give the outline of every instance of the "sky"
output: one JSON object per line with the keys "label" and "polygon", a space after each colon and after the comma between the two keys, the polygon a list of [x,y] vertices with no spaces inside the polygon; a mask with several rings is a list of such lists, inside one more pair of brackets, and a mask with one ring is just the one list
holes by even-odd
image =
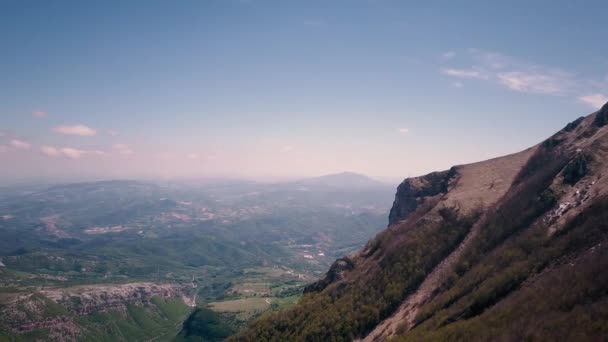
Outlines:
{"label": "sky", "polygon": [[516,152],[538,143],[581,115],[591,114],[608,100],[608,27],[605,20],[607,1],[391,1],[385,0],[313,1],[211,0],[189,1],[56,1],[0,0],[0,185],[17,181],[137,178],[238,177],[253,179],[294,178],[349,171],[391,181]]}

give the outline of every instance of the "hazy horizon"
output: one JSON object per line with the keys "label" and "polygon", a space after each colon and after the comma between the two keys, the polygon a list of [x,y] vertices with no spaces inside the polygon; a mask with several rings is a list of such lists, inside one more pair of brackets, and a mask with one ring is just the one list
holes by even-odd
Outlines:
{"label": "hazy horizon", "polygon": [[198,177],[223,177],[259,180],[295,179],[351,171],[389,182],[520,151],[545,139],[578,116],[590,114],[608,100],[608,47],[601,43],[608,34],[608,27],[599,25],[608,6],[600,1],[580,6],[546,1],[468,4],[408,4],[390,1],[319,2],[233,1],[136,2],[113,1],[94,3],[6,1],[0,4],[0,41],[4,51],[0,64],[0,184],[34,181],[65,181],[125,179],[180,179]]}

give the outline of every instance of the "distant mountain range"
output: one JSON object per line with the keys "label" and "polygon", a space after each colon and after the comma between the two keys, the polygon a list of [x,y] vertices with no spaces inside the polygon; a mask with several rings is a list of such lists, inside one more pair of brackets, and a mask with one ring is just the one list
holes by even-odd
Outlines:
{"label": "distant mountain range", "polygon": [[340,173],[305,179],[293,182],[297,186],[311,187],[318,188],[323,187],[329,189],[348,189],[353,190],[370,188],[387,187],[391,185],[378,181],[377,181],[367,176],[361,174],[350,172],[344,172]]}
{"label": "distant mountain range", "polygon": [[[608,103],[598,111],[572,122],[542,143],[518,153],[477,163],[455,166],[447,170],[405,180],[399,185],[389,217],[389,226],[366,244],[361,250],[337,260],[320,280],[306,287],[304,296],[296,306],[261,318],[245,331],[233,337],[234,341],[426,341],[603,341],[608,337],[608,134]],[[355,183],[367,181],[350,175],[344,178]]]}

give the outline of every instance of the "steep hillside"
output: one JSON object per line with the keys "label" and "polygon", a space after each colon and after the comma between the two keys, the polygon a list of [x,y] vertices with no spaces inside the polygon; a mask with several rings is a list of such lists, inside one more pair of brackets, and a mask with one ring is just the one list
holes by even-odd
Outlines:
{"label": "steep hillside", "polygon": [[600,111],[576,120],[542,143],[519,153],[406,180],[399,186],[389,220],[389,227],[375,237],[359,252],[336,261],[325,277],[307,287],[303,298],[297,306],[279,313],[266,315],[233,339],[247,341],[303,341],[346,340],[381,341],[394,337],[400,340],[486,340],[559,339],[592,340],[605,339],[608,333],[608,279],[599,272],[608,264],[608,193],[608,164],[608,103]]}

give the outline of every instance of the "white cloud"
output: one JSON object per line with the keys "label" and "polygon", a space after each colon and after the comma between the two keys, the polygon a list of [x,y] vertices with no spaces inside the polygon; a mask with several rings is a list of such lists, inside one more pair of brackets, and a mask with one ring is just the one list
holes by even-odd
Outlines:
{"label": "white cloud", "polygon": [[95,155],[100,156],[107,155],[106,151],[97,150],[85,150],[69,147],[58,148],[51,146],[45,145],[40,148],[41,152],[46,155],[50,157],[60,157],[60,156],[69,158],[73,159],[77,159],[86,155]]}
{"label": "white cloud", "polygon": [[41,149],[42,153],[43,153],[48,156],[55,157],[59,156],[61,155],[61,151],[54,147],[50,146],[42,146]]}
{"label": "white cloud", "polygon": [[557,74],[532,73],[519,71],[514,71],[512,72],[497,73],[497,78],[499,83],[509,88],[509,89],[521,92],[542,94],[551,95],[561,95],[565,93],[568,82],[564,79],[568,76]]}
{"label": "white cloud", "polygon": [[409,131],[409,129],[407,128],[399,128],[399,133],[404,134],[408,133]]}
{"label": "white cloud", "polygon": [[460,69],[446,68],[442,68],[441,73],[448,76],[463,78],[465,78],[486,79],[487,77],[485,74],[480,71],[472,69]]}
{"label": "white cloud", "polygon": [[457,88],[460,88],[464,87],[464,84],[461,82],[456,81],[458,82],[453,82],[452,85]]}
{"label": "white cloud", "polygon": [[97,132],[93,129],[87,126],[83,125],[73,125],[71,126],[60,126],[55,128],[54,131],[58,133],[67,135],[88,136],[93,136],[97,134]]}
{"label": "white cloud", "polygon": [[129,145],[125,144],[114,144],[113,147],[119,154],[126,155],[130,155],[134,154],[134,152],[130,147]]}
{"label": "white cloud", "polygon": [[16,149],[29,149],[31,146],[31,144],[25,141],[17,139],[13,139],[9,142],[10,146],[11,146]]}
{"label": "white cloud", "polygon": [[484,51],[477,49],[469,49],[468,51],[470,56],[478,63],[488,68],[497,70],[506,68],[507,66],[511,66],[521,64],[510,57],[500,53]]}
{"label": "white cloud", "polygon": [[608,103],[608,96],[600,94],[592,94],[590,95],[580,96],[578,99],[579,101],[588,105],[595,109],[600,109],[604,104]]}
{"label": "white cloud", "polygon": [[[524,62],[508,56],[498,53],[485,51],[477,49],[468,49],[468,56],[473,67],[465,69],[443,67],[439,71],[445,75],[458,78],[481,79],[493,82],[514,91],[536,94],[550,95],[555,96],[561,96],[573,93],[576,88],[583,82],[572,74],[560,69],[546,67]],[[462,83],[456,84],[452,83],[455,87],[461,87]]]}
{"label": "white cloud", "polygon": [[62,148],[61,151],[66,157],[74,159],[78,159],[79,158],[86,153],[86,151],[73,148],[65,147],[66,148]]}
{"label": "white cloud", "polygon": [[48,115],[48,113],[44,111],[38,110],[32,112],[32,116],[36,118],[42,119],[47,117]]}
{"label": "white cloud", "polygon": [[451,59],[456,56],[456,53],[453,51],[447,51],[442,54],[442,58],[448,60],[446,59]]}

